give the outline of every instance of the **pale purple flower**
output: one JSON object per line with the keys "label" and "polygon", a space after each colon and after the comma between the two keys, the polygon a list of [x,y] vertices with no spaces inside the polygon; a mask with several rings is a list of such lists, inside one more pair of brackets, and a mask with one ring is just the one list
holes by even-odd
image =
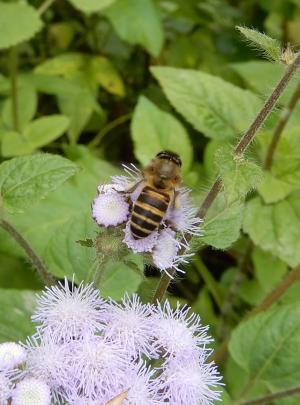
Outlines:
{"label": "pale purple flower", "polygon": [[90,284],[84,285],[82,282],[77,288],[74,284],[74,279],[70,286],[66,277],[64,284],[59,283],[58,285],[46,288],[38,300],[38,306],[32,318],[33,321],[41,324],[37,328],[43,333],[51,332],[51,337],[58,342],[62,340],[66,341],[80,338],[85,335],[90,335],[101,328],[101,321],[104,310],[104,301],[101,300],[99,291]]}
{"label": "pale purple flower", "polygon": [[1,344],[0,345],[0,370],[10,370],[18,366],[23,363],[26,359],[26,352],[24,348],[20,345],[14,342],[6,342]]}
{"label": "pale purple flower", "polygon": [[0,371],[0,405],[7,405],[7,401],[10,397],[12,392],[12,385],[10,379],[9,379],[7,374],[6,371]]}
{"label": "pale purple flower", "polygon": [[105,227],[112,226],[116,226],[126,221],[129,214],[129,204],[126,202],[124,196],[115,192],[110,192],[106,193],[101,193],[93,200],[92,207],[92,217],[96,220],[97,224]]}
{"label": "pale purple flower", "polygon": [[221,377],[218,372],[216,366],[212,363],[205,364],[206,356],[200,355],[199,358],[184,360],[172,359],[166,363],[163,373],[160,377],[161,381],[161,391],[164,398],[169,403],[173,405],[207,405],[211,404],[216,400],[220,400],[221,391],[215,390],[213,389],[224,384],[220,383]]}
{"label": "pale purple flower", "polygon": [[35,378],[28,378],[18,383],[13,393],[12,400],[12,405],[50,405],[51,401],[51,397],[50,388],[45,382],[39,379]]}
{"label": "pale purple flower", "polygon": [[71,357],[71,367],[70,367],[73,383],[76,388],[78,394],[83,395],[90,399],[105,398],[109,393],[114,391],[120,377],[120,373],[124,372],[129,363],[129,358],[125,350],[115,342],[111,342],[100,336],[94,336],[93,338],[80,341],[75,341]]}
{"label": "pale purple flower", "polygon": [[134,293],[130,298],[127,293],[126,293],[120,304],[117,303],[111,300],[107,316],[106,325],[104,331],[104,336],[111,340],[118,342],[119,345],[123,347],[129,355],[135,358],[144,354],[148,357],[155,357],[154,349],[151,342],[153,339],[153,330],[154,326],[152,320],[152,309],[150,305],[141,303],[139,296]]}
{"label": "pale purple flower", "polygon": [[144,252],[151,252],[156,244],[157,240],[159,234],[157,230],[153,231],[150,235],[144,238],[138,239],[134,239],[134,238],[131,233],[130,226],[130,222],[128,222],[124,230],[125,236],[123,240],[123,241],[127,246],[129,248],[135,253]]}
{"label": "pale purple flower", "polygon": [[171,304],[167,300],[162,304],[158,303],[156,309],[156,313],[153,317],[156,326],[155,331],[155,347],[160,348],[164,357],[173,356],[188,358],[193,358],[198,355],[198,351],[206,351],[206,345],[212,341],[212,340],[207,334],[208,327],[204,327],[201,325],[200,318],[197,314],[193,313],[187,305],[181,306],[178,302],[176,309],[172,309]]}

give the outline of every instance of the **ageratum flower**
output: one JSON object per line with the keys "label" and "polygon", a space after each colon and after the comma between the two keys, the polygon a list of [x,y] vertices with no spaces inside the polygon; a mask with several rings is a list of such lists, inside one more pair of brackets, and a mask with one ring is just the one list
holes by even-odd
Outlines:
{"label": "ageratum flower", "polygon": [[6,371],[0,371],[0,405],[6,405],[8,400],[11,396],[12,392],[12,384],[8,376]]}
{"label": "ageratum flower", "polygon": [[17,384],[16,388],[13,393],[12,400],[12,405],[50,405],[51,401],[51,397],[50,388],[45,382],[39,379],[35,378],[27,378]]}
{"label": "ageratum flower", "polygon": [[10,370],[18,366],[23,363],[26,359],[26,352],[24,348],[20,345],[16,343],[12,342],[7,342],[0,344],[0,370]]}
{"label": "ageratum flower", "polygon": [[55,286],[47,287],[38,300],[37,308],[32,317],[33,321],[39,323],[38,330],[43,334],[49,332],[51,336],[56,342],[65,341],[81,338],[85,335],[91,335],[97,330],[101,328],[101,322],[104,310],[104,302],[100,298],[99,290],[94,289],[91,284],[84,286],[82,282],[77,288],[74,284],[74,279],[70,286],[66,277],[64,284],[59,283]]}
{"label": "ageratum flower", "polygon": [[148,236],[140,238],[134,237],[131,230],[131,211],[133,206],[144,187],[144,172],[140,171],[137,167],[132,164],[124,167],[126,175],[117,176],[113,176],[111,184],[100,185],[98,188],[99,194],[94,200],[92,206],[92,215],[98,225],[106,227],[111,226],[119,226],[123,225],[124,235],[122,242],[135,253],[149,252],[152,257],[153,264],[162,271],[167,272],[170,267],[182,272],[179,265],[187,263],[192,254],[182,254],[180,249],[189,250],[189,246],[186,237],[187,235],[198,236],[202,236],[202,231],[200,227],[202,220],[197,217],[197,210],[192,207],[189,196],[190,190],[182,187],[176,188],[176,203],[170,203],[159,227],[151,232]]}

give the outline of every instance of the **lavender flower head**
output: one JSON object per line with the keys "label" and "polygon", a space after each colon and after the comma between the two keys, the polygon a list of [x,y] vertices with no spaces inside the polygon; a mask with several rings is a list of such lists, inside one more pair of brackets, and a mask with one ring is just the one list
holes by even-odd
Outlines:
{"label": "lavender flower head", "polygon": [[[163,305],[151,305],[142,303],[138,295],[130,296],[126,294],[119,304],[111,299],[104,301],[99,296],[99,291],[88,285],[70,288],[66,283],[59,286],[60,292],[55,291],[55,304],[61,308],[67,298],[77,300],[80,308],[83,291],[96,302],[100,317],[88,316],[84,328],[78,328],[73,325],[73,338],[61,330],[61,314],[52,310],[52,297],[53,289],[46,289],[39,301],[34,320],[41,322],[34,336],[29,337],[23,346],[25,357],[22,367],[7,371],[0,371],[0,405],[7,405],[7,399],[14,405],[106,405],[121,394],[126,392],[126,398],[122,400],[122,405],[161,405],[168,403],[175,405],[187,404],[192,405],[201,404],[208,405],[220,398],[220,393],[216,388],[221,384],[218,372],[214,364],[206,362],[210,353],[207,347],[211,340],[207,333],[207,328],[201,325],[199,316],[190,312],[190,308],[178,304],[174,310],[167,300]],[[50,299],[51,318],[45,310],[45,303],[41,304],[42,299]]]}
{"label": "lavender flower head", "polygon": [[185,236],[202,236],[202,231],[200,227],[202,220],[197,217],[197,211],[191,204],[189,196],[190,190],[186,188],[178,187],[174,188],[175,195],[174,200],[170,201],[158,227],[150,232],[147,236],[137,238],[132,232],[131,225],[132,220],[131,217],[132,210],[136,213],[133,207],[145,186],[145,180],[146,178],[145,171],[140,171],[134,164],[127,166],[123,165],[126,175],[117,176],[113,176],[111,184],[100,185],[98,188],[99,194],[94,200],[92,206],[92,216],[99,226],[109,227],[110,226],[123,226],[124,234],[124,238],[122,242],[135,253],[149,252],[152,257],[153,264],[162,271],[167,272],[167,269],[172,268],[182,272],[179,265],[187,263],[192,254],[181,254],[180,249],[189,250],[189,246]]}

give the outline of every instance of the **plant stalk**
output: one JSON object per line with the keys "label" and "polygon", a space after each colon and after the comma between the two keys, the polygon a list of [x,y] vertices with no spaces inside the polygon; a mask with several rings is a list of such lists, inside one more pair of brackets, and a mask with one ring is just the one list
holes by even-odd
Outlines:
{"label": "plant stalk", "polygon": [[270,394],[256,399],[243,402],[242,402],[237,405],[259,405],[272,402],[273,400],[277,400],[283,398],[284,398],[295,395],[300,394],[300,387],[296,387],[294,388],[288,389],[276,392],[277,393]]}
{"label": "plant stalk", "polygon": [[37,10],[37,11],[40,17],[55,1],[56,0],[45,0],[40,6]]}
{"label": "plant stalk", "polygon": [[[250,126],[236,146],[234,150],[234,156],[241,155],[246,149],[255,136],[267,117],[273,109],[276,103],[286,87],[300,66],[300,52],[299,52],[291,65],[288,66],[285,72],[273,91],[264,104],[256,117]],[[208,211],[222,188],[222,178],[217,177],[206,197],[198,210],[198,216],[203,219],[204,219]],[[159,282],[152,301],[155,303],[162,300],[166,292],[171,281],[176,273],[176,269],[172,268],[167,270],[171,277],[164,273]],[[185,240],[189,241],[192,237],[186,236]]]}
{"label": "plant stalk", "polygon": [[11,236],[25,252],[29,259],[32,265],[36,270],[45,285],[50,286],[56,283],[55,278],[51,274],[42,260],[27,241],[24,238],[11,223],[3,219],[0,220],[0,225],[5,231],[11,235]]}

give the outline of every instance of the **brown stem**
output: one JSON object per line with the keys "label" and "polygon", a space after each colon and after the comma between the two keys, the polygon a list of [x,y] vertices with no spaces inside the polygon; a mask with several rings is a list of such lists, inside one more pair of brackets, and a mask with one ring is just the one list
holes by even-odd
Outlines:
{"label": "brown stem", "polygon": [[300,82],[292,96],[287,105],[283,110],[281,114],[280,118],[275,128],[271,142],[268,149],[264,165],[264,169],[268,170],[272,167],[273,159],[279,140],[281,135],[285,127],[299,100],[300,96]]}
{"label": "brown stem", "polygon": [[[261,303],[256,306],[245,316],[243,320],[245,320],[254,315],[264,311],[271,307],[288,289],[292,284],[300,279],[300,266],[297,266],[289,272],[279,284],[269,293],[266,296]],[[223,360],[227,353],[228,349],[228,340],[225,340],[220,346],[214,353],[209,360],[213,360],[219,363]]]}
{"label": "brown stem", "polygon": [[[246,132],[236,146],[234,150],[234,155],[241,155],[246,149],[267,117],[273,109],[280,96],[288,84],[300,65],[300,52],[291,65],[289,65],[284,74],[269,97],[264,104],[256,117]],[[199,209],[198,214],[202,219],[204,218],[222,188],[222,180],[218,176]],[[159,282],[152,301],[155,303],[162,300],[171,280],[176,273],[176,269],[169,269],[168,272],[171,277],[164,273]],[[186,240],[190,241],[190,237],[186,237]]]}
{"label": "brown stem", "polygon": [[25,252],[30,260],[32,265],[37,271],[39,275],[45,284],[45,285],[49,286],[55,284],[56,280],[51,274],[41,259],[30,245],[17,230],[14,226],[7,221],[3,219],[0,221],[0,225],[5,231],[9,233],[12,237],[21,247]]}
{"label": "brown stem", "polygon": [[240,405],[260,405],[265,403],[269,403],[275,400],[282,398],[288,397],[294,395],[300,394],[300,387],[296,387],[294,388],[288,389],[271,394],[252,400],[247,401],[237,404]]}

